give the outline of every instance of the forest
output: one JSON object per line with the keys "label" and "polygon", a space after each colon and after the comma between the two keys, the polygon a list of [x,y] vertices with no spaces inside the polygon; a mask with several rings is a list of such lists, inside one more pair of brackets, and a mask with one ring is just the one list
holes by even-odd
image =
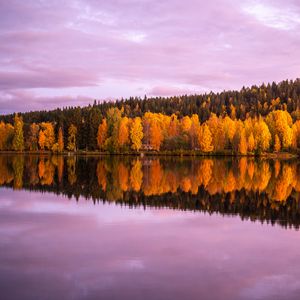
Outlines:
{"label": "forest", "polygon": [[283,151],[297,153],[300,146],[300,78],[293,81],[286,81],[247,88],[243,88],[239,91],[225,91],[221,93],[212,93],[207,94],[165,98],[133,98],[111,102],[96,102],[86,107],[72,107],[47,111],[39,111],[0,116],[0,151],[48,151],[59,153],[66,151],[93,151],[115,153],[162,152],[191,152],[205,154],[217,153],[222,154],[228,153],[245,155],[249,154],[276,153]]}

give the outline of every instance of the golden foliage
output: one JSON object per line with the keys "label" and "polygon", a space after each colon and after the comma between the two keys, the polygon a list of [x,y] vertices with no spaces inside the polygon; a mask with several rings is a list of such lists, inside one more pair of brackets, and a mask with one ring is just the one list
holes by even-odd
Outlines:
{"label": "golden foliage", "polygon": [[119,130],[118,135],[118,143],[120,147],[122,147],[127,144],[129,143],[129,119],[126,117],[122,117],[124,118],[121,118]]}
{"label": "golden foliage", "polygon": [[206,125],[208,124],[205,124],[201,126],[201,129],[198,134],[198,141],[200,146],[200,150],[203,152],[211,152],[213,151],[212,136],[208,126]]}
{"label": "golden foliage", "polygon": [[132,144],[132,149],[136,151],[139,151],[142,145],[143,131],[142,122],[140,117],[137,117],[133,119],[130,131],[130,137]]}
{"label": "golden foliage", "polygon": [[105,142],[107,138],[107,122],[105,118],[104,118],[100,124],[98,128],[97,139],[97,143],[100,150],[103,150],[105,145]]}
{"label": "golden foliage", "polygon": [[58,152],[62,152],[64,149],[64,145],[63,134],[62,129],[60,126],[58,133]]}

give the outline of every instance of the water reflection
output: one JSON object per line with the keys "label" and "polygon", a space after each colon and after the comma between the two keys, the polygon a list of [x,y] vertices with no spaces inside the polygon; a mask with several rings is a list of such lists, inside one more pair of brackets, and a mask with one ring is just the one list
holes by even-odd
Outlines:
{"label": "water reflection", "polygon": [[12,187],[16,189],[25,189],[45,191],[73,196],[77,199],[81,196],[94,201],[107,201],[134,206],[166,207],[184,210],[197,210],[223,214],[238,214],[243,219],[259,220],[299,228],[300,220],[300,206],[299,202],[300,180],[300,164],[296,161],[285,161],[248,158],[232,159],[185,159],[163,158],[107,157],[76,157],[20,155],[0,155],[0,185]]}

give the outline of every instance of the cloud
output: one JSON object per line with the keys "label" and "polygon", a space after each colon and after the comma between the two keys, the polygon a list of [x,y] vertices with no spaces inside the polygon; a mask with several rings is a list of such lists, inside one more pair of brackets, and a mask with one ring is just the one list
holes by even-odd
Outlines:
{"label": "cloud", "polygon": [[[36,96],[44,97],[47,91],[57,96],[82,94],[98,99],[119,97],[138,96],[148,91],[155,95],[161,90],[161,96],[173,91],[218,91],[226,89],[238,89],[245,85],[257,84],[264,82],[295,78],[299,75],[300,59],[298,54],[300,46],[299,24],[300,6],[296,0],[279,0],[262,2],[229,0],[202,1],[190,0],[186,1],[174,0],[160,1],[156,0],[98,1],[92,0],[62,1],[11,1],[0,1],[0,89],[5,90],[28,90],[35,89]],[[171,87],[168,92],[160,87]],[[144,87],[142,92],[137,87],[138,85]],[[121,82],[126,89],[117,85]],[[13,100],[22,103],[20,99]],[[71,89],[66,93],[65,88]]]}
{"label": "cloud", "polygon": [[87,86],[96,85],[96,79],[81,71],[77,70],[67,70],[69,71],[61,70],[48,70],[30,71],[12,71],[0,72],[0,88],[4,90],[4,89],[35,88],[55,88],[68,87]]}
{"label": "cloud", "polygon": [[151,96],[168,96],[177,95],[194,94],[195,92],[194,90],[194,93],[191,89],[187,88],[183,88],[170,86],[156,86],[151,89],[150,90],[148,94]]}
{"label": "cloud", "polygon": [[30,111],[37,110],[54,109],[58,107],[79,106],[91,104],[93,101],[93,99],[89,97],[79,95],[77,96],[66,95],[56,96],[37,96],[34,92],[26,90],[14,90],[12,91],[0,91],[0,114]]}
{"label": "cloud", "polygon": [[296,29],[300,24],[300,14],[296,12],[289,7],[278,7],[262,3],[250,3],[244,6],[244,11],[250,15],[254,17],[263,24],[272,28],[286,30]]}

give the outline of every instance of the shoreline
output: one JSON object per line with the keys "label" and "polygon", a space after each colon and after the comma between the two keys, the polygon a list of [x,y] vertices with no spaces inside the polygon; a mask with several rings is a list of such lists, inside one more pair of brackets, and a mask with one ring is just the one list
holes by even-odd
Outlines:
{"label": "shoreline", "polygon": [[130,152],[111,153],[107,152],[93,151],[88,151],[81,150],[73,152],[65,151],[61,152],[43,151],[0,151],[0,155],[5,155],[9,154],[11,155],[20,154],[27,155],[64,156],[119,156],[154,157],[201,157],[205,158],[214,157],[232,157],[239,158],[243,157],[250,158],[256,158],[279,159],[294,159],[299,157],[299,154],[295,153],[286,152],[270,153],[264,153],[258,154],[250,153],[243,155],[234,153],[230,151],[226,152],[205,153],[197,151],[162,151],[158,152],[152,151]]}

